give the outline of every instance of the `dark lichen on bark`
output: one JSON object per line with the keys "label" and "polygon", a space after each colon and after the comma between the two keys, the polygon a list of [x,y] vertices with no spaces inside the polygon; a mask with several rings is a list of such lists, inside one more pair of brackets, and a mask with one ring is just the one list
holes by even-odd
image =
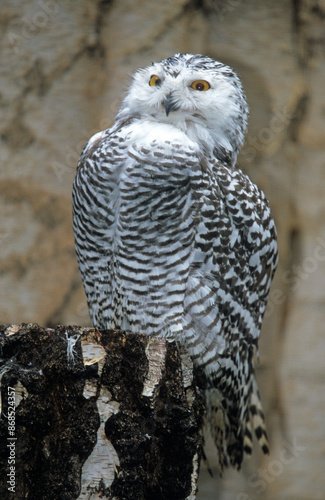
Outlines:
{"label": "dark lichen on bark", "polygon": [[[143,335],[127,334],[116,331],[99,331],[69,326],[59,326],[55,329],[44,329],[35,324],[24,324],[18,327],[3,325],[0,329],[0,364],[2,407],[0,423],[0,443],[8,443],[8,387],[17,387],[18,380],[27,394],[16,407],[15,435],[16,439],[16,494],[11,493],[5,480],[8,470],[8,449],[2,444],[0,451],[0,498],[5,499],[51,500],[64,499],[77,499],[80,493],[84,463],[94,450],[101,418],[97,406],[100,391],[104,388],[119,408],[105,422],[106,439],[112,444],[118,456],[119,466],[114,464],[115,478],[109,485],[102,481],[97,489],[105,498],[124,499],[186,499],[193,491],[193,459],[199,460],[202,445],[200,434],[204,408],[202,391],[197,387],[197,378],[184,384],[180,346],[173,342],[160,341],[157,351],[162,361],[160,375],[151,383],[150,378],[156,367],[148,352],[149,342],[156,346],[157,340]],[[90,333],[93,341],[101,345],[106,355],[101,370],[98,362],[84,363],[82,340]],[[85,398],[84,390],[86,381],[94,381],[95,393]],[[143,391],[148,379],[151,390]]]}
{"label": "dark lichen on bark", "polygon": [[[138,374],[140,381],[138,398],[134,406],[126,394],[115,394],[114,398],[120,401],[120,412],[111,417],[106,424],[106,433],[121,459],[120,469],[111,487],[113,498],[176,499],[187,498],[192,490],[191,475],[193,467],[193,458],[197,452],[200,456],[201,438],[199,433],[203,414],[203,393],[194,385],[193,404],[189,404],[182,375],[179,347],[176,343],[167,343],[166,363],[153,406],[151,399],[141,395],[144,376],[147,372],[136,373],[136,368],[139,364],[137,356],[132,357],[133,341],[139,336],[128,335],[126,345],[130,347],[131,352],[127,352],[127,360],[135,360],[135,367],[130,363],[125,374],[127,385],[132,384]],[[109,387],[113,386],[107,371],[103,375],[103,381]],[[110,373],[114,374],[115,370],[111,368]],[[143,363],[148,361],[144,358]]]}
{"label": "dark lichen on bark", "polygon": [[[1,347],[1,368],[7,369],[2,378],[2,417],[0,421],[0,439],[2,443],[7,442],[8,432],[6,416],[8,411],[7,400],[7,387],[14,387],[19,380],[28,392],[28,397],[22,400],[16,410],[16,497],[8,491],[6,482],[1,482],[0,497],[4,499],[8,498],[53,500],[60,498],[77,498],[80,487],[80,471],[83,463],[93,448],[96,441],[99,422],[96,401],[83,398],[85,369],[82,362],[80,348],[73,364],[68,361],[67,352],[67,336],[71,333],[75,333],[72,327],[59,327],[54,331],[44,329],[36,325],[23,325],[15,335],[6,336],[1,329],[0,343]],[[2,446],[0,470],[1,479],[7,476],[7,452]]]}

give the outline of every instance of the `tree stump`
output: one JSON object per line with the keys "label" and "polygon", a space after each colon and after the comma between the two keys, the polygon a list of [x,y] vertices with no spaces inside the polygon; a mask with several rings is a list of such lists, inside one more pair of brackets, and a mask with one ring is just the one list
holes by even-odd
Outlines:
{"label": "tree stump", "polygon": [[1,388],[0,453],[0,499],[56,500],[85,499],[171,500],[195,499],[202,443],[200,431],[202,424],[204,403],[199,376],[194,374],[191,359],[183,347],[163,339],[114,331],[102,331],[69,326],[59,326],[55,329],[44,329],[35,324],[3,325],[0,329],[0,378]]}

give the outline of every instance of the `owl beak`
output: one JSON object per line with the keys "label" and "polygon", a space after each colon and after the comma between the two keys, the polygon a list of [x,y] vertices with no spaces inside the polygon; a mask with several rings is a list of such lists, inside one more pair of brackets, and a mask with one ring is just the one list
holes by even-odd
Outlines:
{"label": "owl beak", "polygon": [[164,103],[164,106],[167,117],[171,111],[175,111],[179,109],[179,106],[175,100],[175,99],[172,94],[173,93],[168,94]]}

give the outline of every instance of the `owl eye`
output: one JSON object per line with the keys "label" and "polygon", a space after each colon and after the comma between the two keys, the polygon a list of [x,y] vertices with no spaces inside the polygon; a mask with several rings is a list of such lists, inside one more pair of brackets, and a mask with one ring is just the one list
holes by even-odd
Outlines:
{"label": "owl eye", "polygon": [[206,90],[210,89],[210,85],[207,81],[203,80],[196,80],[198,81],[194,81],[191,85],[191,89],[192,88],[199,91],[208,91]]}
{"label": "owl eye", "polygon": [[150,77],[149,84],[151,86],[160,86],[161,84],[161,80],[157,75],[153,75]]}

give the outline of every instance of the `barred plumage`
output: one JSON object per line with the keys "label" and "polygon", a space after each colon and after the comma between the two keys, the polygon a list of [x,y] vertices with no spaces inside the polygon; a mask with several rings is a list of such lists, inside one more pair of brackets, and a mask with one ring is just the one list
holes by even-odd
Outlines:
{"label": "barred plumage", "polygon": [[277,261],[277,251],[275,227],[265,195],[235,165],[237,154],[243,140],[248,112],[245,96],[239,79],[229,67],[201,55],[179,54],[137,72],[113,127],[92,137],[81,155],[73,187],[73,220],[77,254],[93,324],[99,328],[119,328],[178,340],[186,345],[195,363],[203,367],[206,374],[207,419],[217,446],[221,468],[229,463],[239,468],[244,452],[251,453],[253,427],[264,451],[268,450],[263,414],[254,373],[253,357],[256,350],[270,285]]}

